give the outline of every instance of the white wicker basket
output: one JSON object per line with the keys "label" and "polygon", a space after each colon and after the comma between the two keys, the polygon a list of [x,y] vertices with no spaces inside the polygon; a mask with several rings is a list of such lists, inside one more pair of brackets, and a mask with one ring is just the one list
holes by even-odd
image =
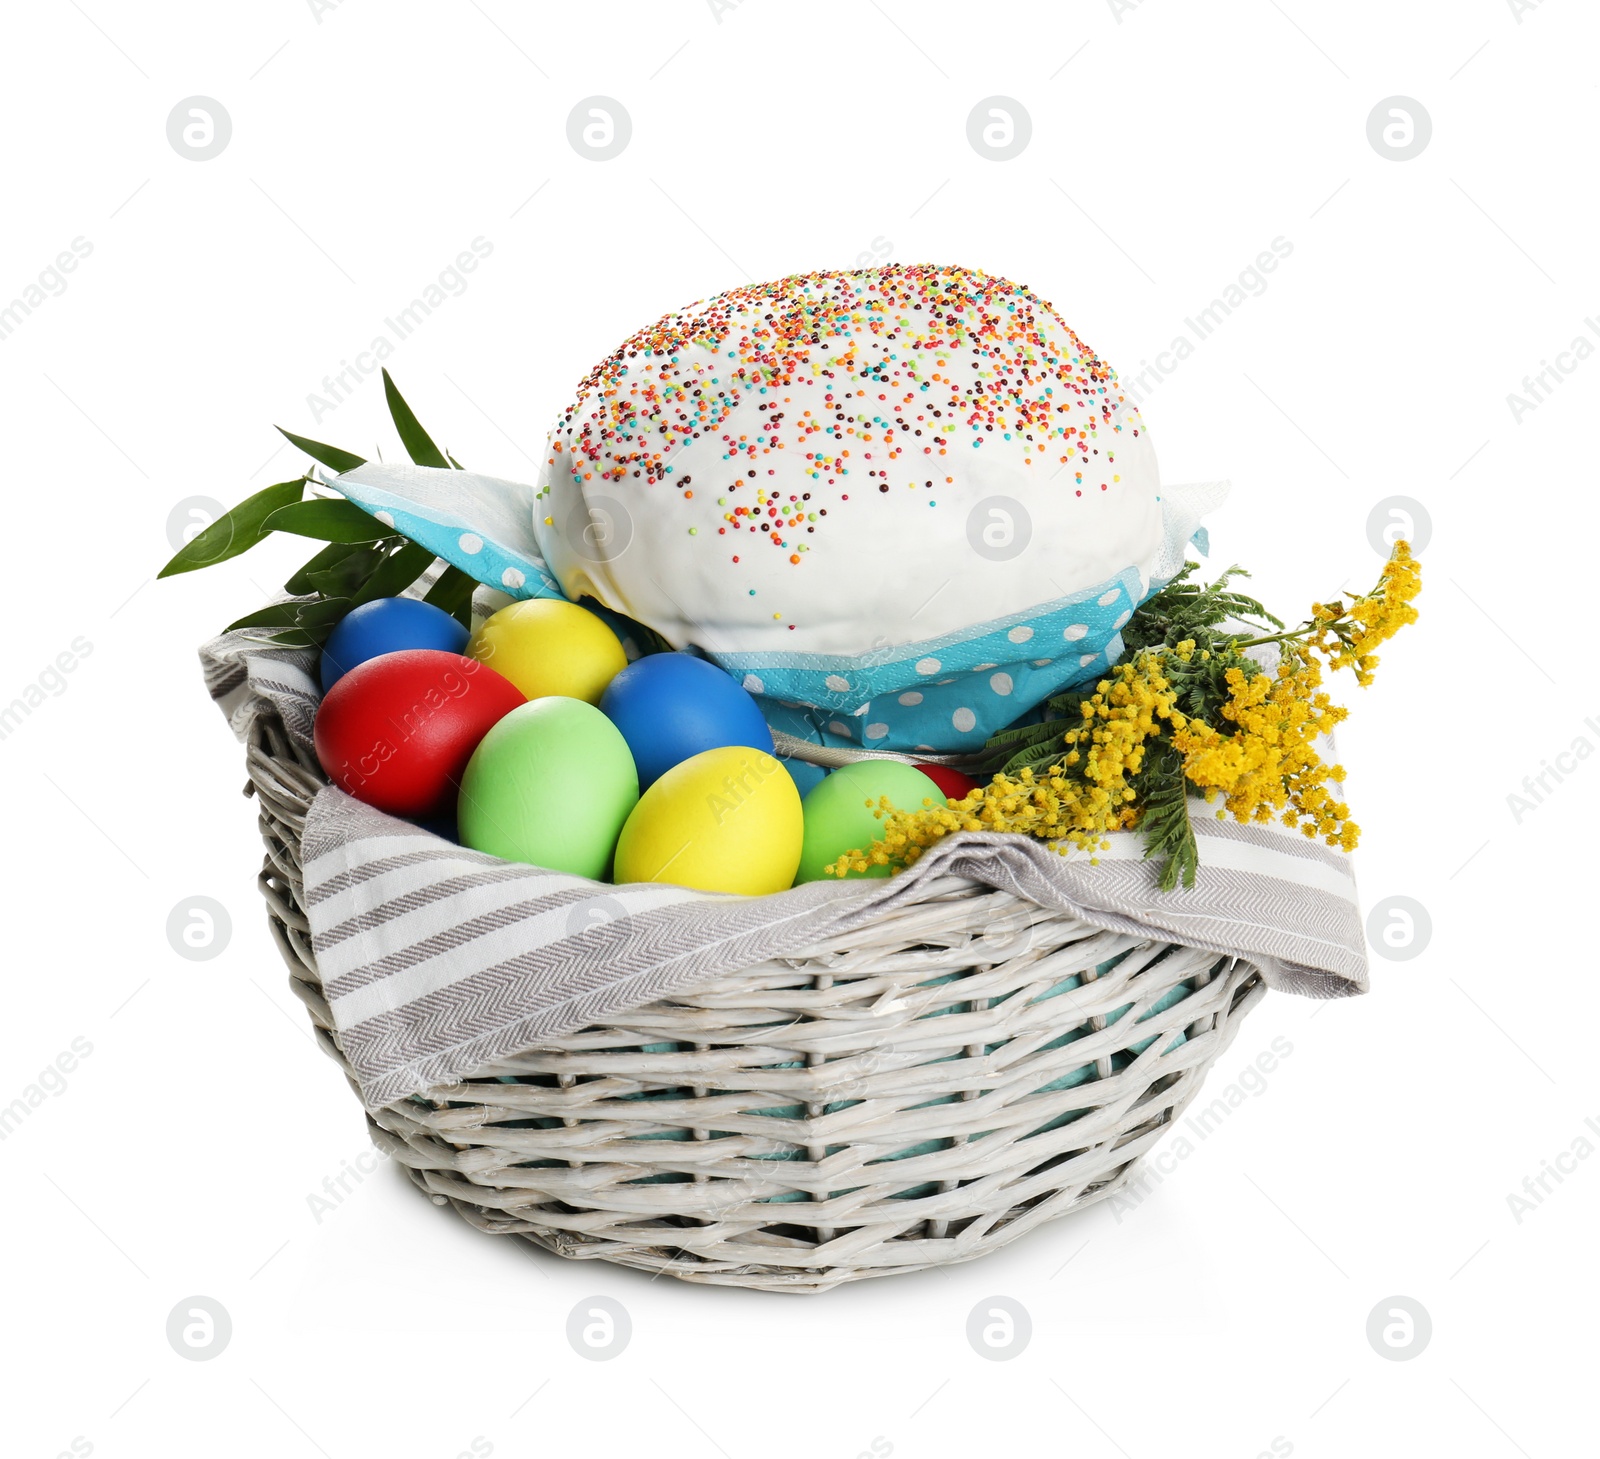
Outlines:
{"label": "white wicker basket", "polygon": [[[846,1281],[968,1260],[1117,1191],[1186,1105],[1266,987],[1248,961],[1104,931],[965,880],[946,879],[861,933],[741,971],[506,1059],[474,1078],[395,1103],[368,1117],[372,1137],[424,1191],[483,1231],[522,1237],[564,1257],[603,1259],[692,1281],[787,1291],[821,1291]],[[265,711],[252,727],[247,762],[268,855],[260,881],[277,941],[327,1052],[345,1064],[322,992],[304,907],[300,847],[306,812],[325,777]]]}

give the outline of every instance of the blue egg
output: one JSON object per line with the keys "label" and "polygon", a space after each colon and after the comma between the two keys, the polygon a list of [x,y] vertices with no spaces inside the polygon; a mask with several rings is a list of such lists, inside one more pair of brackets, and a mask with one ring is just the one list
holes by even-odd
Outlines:
{"label": "blue egg", "polygon": [[354,608],[338,623],[324,646],[319,673],[325,694],[343,675],[360,664],[391,652],[421,648],[463,654],[468,641],[468,630],[447,612],[418,598],[393,597],[375,599]]}
{"label": "blue egg", "polygon": [[642,657],[616,675],[604,692],[598,708],[618,727],[635,760],[641,792],[672,767],[706,750],[727,747],[748,747],[772,753],[772,735],[755,700],[724,671],[704,660],[676,651]]}
{"label": "blue egg", "polygon": [[824,767],[796,758],[779,756],[780,762],[789,773],[794,781],[802,799],[830,773]]}

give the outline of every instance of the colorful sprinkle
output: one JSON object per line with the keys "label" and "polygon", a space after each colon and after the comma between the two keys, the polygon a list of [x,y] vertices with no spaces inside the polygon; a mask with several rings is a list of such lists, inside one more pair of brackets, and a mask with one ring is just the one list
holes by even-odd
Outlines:
{"label": "colorful sprinkle", "polygon": [[[809,547],[789,534],[825,532],[829,507],[848,503],[851,472],[865,476],[874,502],[902,469],[931,489],[925,470],[965,439],[975,451],[991,435],[1024,443],[1023,465],[1042,474],[1038,488],[1083,495],[1083,487],[1120,485],[1109,431],[1143,426],[1112,371],[1073,333],[1052,307],[1023,286],[964,267],[896,264],[874,269],[817,272],[735,289],[669,314],[629,338],[587,376],[554,434],[551,465],[575,482],[631,480],[638,491],[669,485],[715,535],[763,539],[799,568]],[[680,447],[705,437],[716,443],[725,475],[705,482],[699,498],[672,462]],[[791,450],[807,491],[785,492],[766,456]],[[875,513],[867,530],[883,530]]]}

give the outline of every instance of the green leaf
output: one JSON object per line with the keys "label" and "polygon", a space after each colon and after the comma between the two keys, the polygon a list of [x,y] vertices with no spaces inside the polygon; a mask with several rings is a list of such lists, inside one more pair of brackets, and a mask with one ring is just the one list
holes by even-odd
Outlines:
{"label": "green leaf", "polygon": [[270,486],[249,497],[186,543],[158,573],[158,577],[165,577],[209,566],[245,552],[262,540],[272,529],[265,525],[267,519],[286,506],[301,501],[307,479],[303,477]]}
{"label": "green leaf", "polygon": [[338,448],[305,438],[278,427],[281,434],[294,445],[320,463],[339,473],[351,470],[363,464],[365,459]]}
{"label": "green leaf", "polygon": [[427,593],[424,600],[444,609],[464,625],[470,628],[472,596],[478,584],[472,577],[453,566],[448,566],[435,584]]}
{"label": "green leaf", "polygon": [[418,465],[448,469],[450,463],[421,425],[395,385],[386,368],[382,372],[386,399],[400,438],[413,462]]}
{"label": "green leaf", "polygon": [[352,600],[352,608],[377,598],[399,596],[424,573],[434,560],[433,554],[427,549],[413,543],[406,542],[375,570]]}
{"label": "green leaf", "polygon": [[294,626],[313,634],[321,630],[331,630],[352,606],[350,598],[320,598],[299,604]]}
{"label": "green leaf", "polygon": [[289,593],[302,595],[312,591],[311,575],[329,570],[342,560],[364,550],[363,544],[331,543],[298,569],[284,584],[284,590]]}
{"label": "green leaf", "polygon": [[1179,752],[1165,739],[1150,740],[1139,776],[1142,810],[1138,826],[1145,844],[1144,859],[1165,858],[1160,877],[1161,891],[1172,891],[1180,881],[1186,887],[1193,887],[1198,865],[1198,850],[1189,813],[1189,790]]}
{"label": "green leaf", "polygon": [[312,589],[327,598],[353,598],[385,560],[386,542],[355,544],[355,549],[345,558],[326,570],[309,574]]}
{"label": "green leaf", "polygon": [[1034,745],[1057,737],[1061,729],[1060,721],[1044,721],[1030,725],[1010,728],[996,733],[986,743],[986,748],[997,748],[1018,745]]}
{"label": "green leaf", "polygon": [[1199,565],[1188,561],[1177,575],[1136,609],[1122,635],[1126,654],[1131,655],[1153,646],[1172,646],[1185,639],[1194,639],[1201,648],[1226,639],[1228,634],[1212,631],[1231,621],[1263,620],[1280,629],[1284,625],[1253,598],[1230,589],[1229,582],[1234,577],[1249,577],[1248,573],[1237,566],[1230,567],[1208,585],[1191,581]]}
{"label": "green leaf", "polygon": [[281,508],[270,516],[265,524],[266,531],[284,531],[329,542],[352,543],[375,541],[393,535],[393,528],[382,524],[355,504],[343,498],[316,498]]}
{"label": "green leaf", "polygon": [[258,609],[230,623],[224,631],[231,632],[239,629],[257,627],[291,627],[297,624],[297,613],[301,606],[301,602],[279,602]]}

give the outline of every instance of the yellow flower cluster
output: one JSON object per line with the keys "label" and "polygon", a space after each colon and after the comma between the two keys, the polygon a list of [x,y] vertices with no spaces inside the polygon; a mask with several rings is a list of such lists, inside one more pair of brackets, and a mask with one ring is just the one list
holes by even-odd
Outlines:
{"label": "yellow flower cluster", "polygon": [[[1016,832],[1044,839],[1064,854],[1070,845],[1091,851],[1105,848],[1107,833],[1138,826],[1143,810],[1134,781],[1146,764],[1152,739],[1165,738],[1180,759],[1184,781],[1240,823],[1270,821],[1276,816],[1310,836],[1350,851],[1360,836],[1346,804],[1334,795],[1346,772],[1323,761],[1315,743],[1348,715],[1323,689],[1321,654],[1332,669],[1351,668],[1362,687],[1370,683],[1378,660],[1373,649],[1418,617],[1413,602],[1421,587],[1420,566],[1401,540],[1369,594],[1314,606],[1311,620],[1294,630],[1198,650],[1193,640],[1147,650],[1114,668],[1080,704],[1081,722],[1061,735],[1062,753],[1042,774],[1025,768],[1014,778],[1003,773],[964,798],[916,810],[897,810],[885,798],[873,806],[884,832],[869,848],[848,851],[828,869],[839,877],[875,866],[908,866],[944,836],[959,831]],[[1220,724],[1180,712],[1173,678],[1188,683],[1220,654],[1234,661],[1222,674],[1228,696],[1205,711]],[[1277,643],[1281,657],[1275,670],[1255,670],[1238,651]]]}
{"label": "yellow flower cluster", "polygon": [[1405,540],[1399,540],[1384,567],[1377,587],[1346,605],[1341,601],[1314,605],[1310,646],[1325,654],[1332,669],[1352,668],[1361,687],[1369,686],[1379,659],[1374,650],[1419,616],[1412,602],[1421,590],[1421,568]]}
{"label": "yellow flower cluster", "polygon": [[1334,799],[1326,784],[1343,782],[1345,771],[1322,760],[1314,742],[1346,717],[1347,710],[1333,704],[1321,687],[1321,667],[1311,651],[1300,644],[1293,644],[1274,673],[1264,671],[1249,677],[1237,667],[1225,672],[1230,695],[1220,712],[1235,728],[1227,734],[1196,718],[1174,732],[1171,740],[1182,756],[1185,777],[1211,801],[1220,794],[1224,804],[1217,817],[1231,814],[1237,822],[1267,822],[1280,812],[1285,823],[1350,851],[1358,841],[1360,828],[1348,820],[1348,805]]}

